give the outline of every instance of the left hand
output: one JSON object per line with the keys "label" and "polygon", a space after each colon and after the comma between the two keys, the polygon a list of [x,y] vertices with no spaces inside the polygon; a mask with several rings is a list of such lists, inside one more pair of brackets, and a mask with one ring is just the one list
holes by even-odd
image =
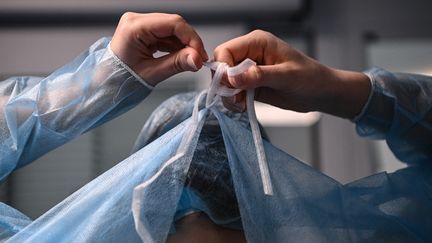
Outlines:
{"label": "left hand", "polygon": [[[202,40],[196,32],[181,16],[174,14],[166,14],[158,13],[142,14],[129,12],[122,15],[111,42],[111,49],[118,57],[147,82],[154,86],[163,80],[171,76],[184,71],[198,71],[202,66],[204,61],[208,59]],[[169,54],[156,58],[152,55],[157,51],[169,52]]]}

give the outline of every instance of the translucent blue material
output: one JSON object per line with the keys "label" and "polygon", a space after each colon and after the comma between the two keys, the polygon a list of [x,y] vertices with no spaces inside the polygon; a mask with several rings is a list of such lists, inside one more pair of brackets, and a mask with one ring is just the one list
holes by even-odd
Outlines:
{"label": "translucent blue material", "polygon": [[427,164],[432,164],[432,77],[428,76],[400,73],[392,73],[382,69],[374,68],[365,73],[371,78],[372,84],[372,92],[368,102],[363,111],[355,120],[357,127],[358,134],[362,136],[378,139],[385,139],[389,147],[398,159],[406,163],[414,165]]}
{"label": "translucent blue material", "polygon": [[1,203],[0,204],[0,242],[5,239],[7,239],[20,231],[32,222],[29,218],[18,211],[5,204]]}
{"label": "translucent blue material", "polygon": [[[204,212],[217,224],[234,229],[242,229],[241,224],[240,215],[234,190],[231,172],[228,163],[228,159],[222,134],[216,117],[212,115],[207,117],[194,152],[194,155],[189,168],[181,195],[174,218],[176,220],[194,212]],[[166,132],[192,115],[192,109],[198,93],[190,92],[174,96],[162,103],[152,114],[143,127],[139,136],[135,144],[134,150],[139,150]],[[221,111],[241,126],[250,129],[248,118],[246,113],[237,113],[229,111],[220,103],[216,103],[215,109]],[[204,106],[204,102],[200,102],[200,106]]]}
{"label": "translucent blue material", "polygon": [[[141,237],[146,242],[164,242],[172,231],[173,223],[183,211],[188,209],[205,211],[214,222],[224,227],[243,230],[248,242],[364,242],[427,242],[432,240],[429,231],[432,224],[432,205],[431,201],[432,169],[428,166],[410,167],[391,174],[381,173],[344,185],[324,175],[266,142],[264,144],[268,160],[274,195],[264,195],[255,148],[249,128],[237,118],[224,113],[215,106],[201,111],[198,123],[173,116],[164,123],[180,123],[163,135],[136,152],[131,156],[72,195],[12,238],[10,242],[51,242],[66,241],[117,242],[121,241],[139,242]],[[180,145],[191,130],[192,136],[185,153],[177,154]],[[143,193],[134,196],[138,203],[132,204],[132,191],[138,187],[143,187]],[[193,103],[186,101],[181,109],[186,112]],[[139,214],[132,215],[131,205],[138,209]],[[193,197],[184,200],[185,195],[193,191]],[[155,126],[163,129],[165,125]]]}
{"label": "translucent blue material", "polygon": [[[2,113],[0,117],[0,181],[4,181],[7,176],[14,170],[26,165],[39,157],[73,139],[83,133],[112,119],[133,107],[146,97],[152,90],[135,74],[130,72],[120,60],[112,53],[108,47],[110,39],[105,38],[98,41],[87,50],[74,60],[45,78],[33,77],[16,77],[10,78],[0,83],[0,109]],[[30,221],[6,205],[0,202],[0,237],[21,230]]]}
{"label": "translucent blue material", "polygon": [[[146,181],[151,181],[161,168],[167,165],[164,163],[174,156],[183,136],[190,125],[190,119],[174,128],[152,143],[142,149],[86,185],[12,237],[8,242],[142,242],[136,230],[131,208],[133,191],[135,187]],[[151,219],[151,233],[156,240],[167,236],[172,222],[180,194],[178,193],[183,186],[181,173],[190,161],[191,152],[190,155],[178,160],[174,163],[167,166],[151,185],[156,185],[156,189],[150,185],[148,199],[143,206],[148,212]],[[190,148],[192,151],[197,142],[196,136]],[[163,242],[161,239],[154,242]]]}
{"label": "translucent blue material", "polygon": [[[432,242],[430,231],[432,227],[432,166],[428,163],[419,163],[393,173],[381,173],[344,185],[319,172],[268,143],[264,142],[273,190],[273,196],[264,195],[253,137],[244,114],[231,114],[217,105],[202,109],[196,119],[188,118],[193,110],[195,94],[186,94],[169,100],[156,110],[142,132],[136,144],[135,153],[73,194],[58,205],[10,238],[10,242],[140,242],[163,242],[174,232],[173,222],[187,214],[188,210],[204,211],[216,224],[243,231],[249,242]],[[375,103],[375,97],[386,97],[390,92],[374,88],[371,98],[357,121],[358,128],[370,131],[376,130],[375,134],[387,134],[390,130],[378,130],[374,124],[374,108],[382,103]],[[381,119],[394,126],[403,123],[397,119],[385,120],[385,115]],[[385,138],[403,142],[404,138],[394,135]],[[412,104],[397,101],[397,105],[404,106]],[[377,119],[387,111],[377,112]],[[394,99],[398,100],[399,94],[395,91]],[[428,95],[417,99],[429,99]],[[428,103],[424,100],[415,104]]]}

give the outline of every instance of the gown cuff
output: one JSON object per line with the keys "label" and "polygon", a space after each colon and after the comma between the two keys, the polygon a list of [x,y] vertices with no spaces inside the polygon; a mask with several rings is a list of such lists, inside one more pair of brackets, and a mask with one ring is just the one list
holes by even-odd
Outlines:
{"label": "gown cuff", "polygon": [[108,51],[111,56],[112,56],[116,63],[123,67],[126,70],[148,89],[153,90],[154,86],[151,85],[143,79],[134,71],[125,63],[112,51],[111,46],[111,42],[110,42],[107,48]]}
{"label": "gown cuff", "polygon": [[367,76],[368,76],[371,86],[370,92],[368,96],[368,98],[366,102],[358,115],[355,116],[351,121],[355,123],[357,123],[365,114],[371,102],[372,97],[375,90],[375,86],[374,84],[375,82],[372,75],[368,72],[362,72]]}

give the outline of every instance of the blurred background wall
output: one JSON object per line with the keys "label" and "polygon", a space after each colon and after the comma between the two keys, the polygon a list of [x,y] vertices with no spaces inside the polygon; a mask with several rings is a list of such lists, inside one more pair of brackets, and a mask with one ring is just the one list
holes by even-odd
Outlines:
{"label": "blurred background wall", "polygon": [[[72,59],[101,37],[112,35],[120,15],[126,11],[179,13],[195,27],[203,39],[209,55],[218,44],[258,28],[272,32],[298,49],[326,64],[339,68],[361,71],[373,66],[380,66],[391,71],[414,72],[432,75],[432,2],[425,0],[404,1],[400,0],[329,0],[325,1],[313,0],[218,0],[151,1],[147,0],[1,0],[0,8],[0,80],[17,75],[28,75],[45,76]],[[149,115],[165,99],[180,92],[204,89],[210,80],[210,72],[204,69],[196,73],[186,73],[175,76],[158,86],[148,98],[132,111],[86,134],[40,158],[32,164],[15,172],[0,187],[0,199],[33,218],[37,217],[91,180],[128,156],[137,135]],[[349,121],[324,114],[314,113],[302,114],[283,110],[257,103],[258,117],[275,145],[343,183],[381,171],[392,171],[404,165],[394,158],[384,142],[361,139],[356,135],[354,125]]]}

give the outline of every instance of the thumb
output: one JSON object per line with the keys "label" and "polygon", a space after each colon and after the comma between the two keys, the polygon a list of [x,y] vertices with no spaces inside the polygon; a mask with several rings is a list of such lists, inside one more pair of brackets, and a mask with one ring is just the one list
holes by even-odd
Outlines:
{"label": "thumb", "polygon": [[243,89],[249,89],[267,86],[268,88],[279,75],[279,73],[277,65],[253,65],[246,71],[238,75],[234,76],[228,76],[228,81],[234,88]]}
{"label": "thumb", "polygon": [[190,47],[186,47],[177,51],[158,58],[153,59],[146,61],[147,68],[146,73],[141,76],[146,76],[146,79],[155,84],[156,84],[176,74],[186,71],[197,71],[203,66],[203,61],[199,53],[194,49]]}

